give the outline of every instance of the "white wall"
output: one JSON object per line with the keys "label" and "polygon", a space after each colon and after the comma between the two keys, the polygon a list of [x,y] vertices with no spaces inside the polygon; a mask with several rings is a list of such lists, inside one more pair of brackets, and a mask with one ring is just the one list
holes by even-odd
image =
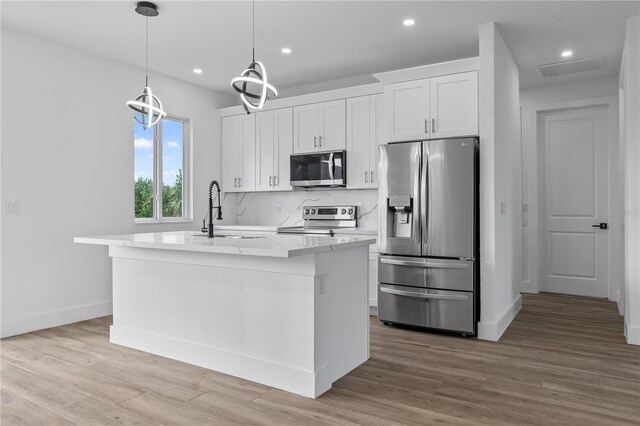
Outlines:
{"label": "white wall", "polygon": [[[611,189],[609,209],[614,210],[618,204],[617,182],[618,178],[616,167],[618,152],[616,123],[618,119],[617,97],[618,93],[618,82],[616,77],[601,77],[590,79],[557,83],[548,85],[525,88],[520,91],[520,96],[522,111],[522,202],[528,205],[528,212],[522,213],[522,218],[526,226],[522,227],[523,243],[523,262],[521,291],[535,293],[539,291],[538,268],[539,219],[538,214],[538,153],[537,118],[538,110],[560,107],[564,105],[576,105],[593,102],[600,103],[606,100],[611,101],[610,110],[610,148],[611,162],[610,173]],[[610,294],[610,300],[617,300],[618,269],[617,264],[619,243],[617,239],[619,232],[619,218],[613,215],[609,219],[610,234],[612,245],[609,280],[613,284]]]}
{"label": "white wall", "polygon": [[[175,225],[134,225],[133,194],[133,124],[131,112],[124,103],[143,89],[144,72],[133,67],[2,29],[1,197],[2,201],[1,281],[2,337],[103,315],[111,314],[111,262],[106,249],[73,244],[73,236],[194,229],[199,229],[206,208],[204,203],[209,180],[221,177],[220,132],[216,109],[229,104],[230,100],[207,89],[158,75],[150,75],[151,86],[161,98],[168,113],[192,118],[193,142],[194,223]],[[224,216],[230,224],[235,222],[235,194],[224,203]],[[20,203],[20,215],[7,215],[8,201]]]}
{"label": "white wall", "polygon": [[[479,87],[480,105],[480,205],[481,316],[478,328],[478,338],[497,341],[520,309],[521,303],[519,288],[521,261],[520,249],[521,245],[520,218],[520,156],[519,71],[510,51],[495,24],[489,23],[480,26],[480,83]],[[500,203],[504,203],[505,209],[503,213]]]}
{"label": "white wall", "polygon": [[640,18],[636,16],[629,19],[627,24],[621,69],[620,87],[622,95],[621,150],[624,160],[624,190],[623,194],[624,202],[623,228],[624,236],[624,315],[625,319],[624,332],[628,343],[640,345],[640,117]]}

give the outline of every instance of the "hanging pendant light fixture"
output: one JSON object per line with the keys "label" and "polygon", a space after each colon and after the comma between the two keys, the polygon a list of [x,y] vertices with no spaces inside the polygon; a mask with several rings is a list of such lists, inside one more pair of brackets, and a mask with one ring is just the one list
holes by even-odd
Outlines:
{"label": "hanging pendant light fixture", "polygon": [[135,99],[127,102],[127,105],[138,114],[134,114],[134,120],[139,123],[145,128],[152,127],[168,114],[163,109],[161,101],[153,94],[148,83],[148,21],[149,17],[156,17],[159,13],[156,4],[148,2],[138,2],[135,11],[139,14],[145,17],[146,21],[145,67],[145,87],[142,94],[138,95]]}
{"label": "hanging pendant light fixture", "polygon": [[[255,110],[259,110],[263,108],[268,98],[270,93],[276,97],[278,93],[274,86],[268,83],[267,76],[267,72],[265,66],[260,62],[255,60],[255,0],[252,0],[252,61],[248,68],[241,73],[239,77],[232,79],[231,84],[234,90],[239,93],[246,112],[249,114],[251,109]],[[248,91],[248,84],[260,86],[260,90],[257,92]]]}

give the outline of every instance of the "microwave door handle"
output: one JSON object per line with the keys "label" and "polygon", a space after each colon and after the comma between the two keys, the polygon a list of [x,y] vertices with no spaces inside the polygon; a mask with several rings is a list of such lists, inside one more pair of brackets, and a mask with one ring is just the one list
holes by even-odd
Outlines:
{"label": "microwave door handle", "polygon": [[330,180],[334,181],[334,166],[335,168],[334,159],[334,154],[332,151],[329,156],[328,167],[329,165],[329,170]]}

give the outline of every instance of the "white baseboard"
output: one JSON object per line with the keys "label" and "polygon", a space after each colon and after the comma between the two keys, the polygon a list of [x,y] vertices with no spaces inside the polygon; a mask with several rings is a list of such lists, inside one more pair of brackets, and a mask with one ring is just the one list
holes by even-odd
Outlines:
{"label": "white baseboard", "polygon": [[624,324],[624,335],[628,344],[636,345],[640,345],[640,327],[637,327],[628,325],[627,321],[625,319]]}
{"label": "white baseboard", "polygon": [[313,371],[307,371],[207,346],[120,326],[110,326],[110,341],[116,344],[140,350],[213,370],[309,397],[314,398],[331,388],[331,383],[326,376],[326,366],[319,370],[316,375]]}
{"label": "white baseboard", "polygon": [[520,310],[522,305],[522,298],[520,293],[515,300],[502,314],[495,323],[485,322],[482,321],[478,323],[478,339],[493,341],[498,341]]}
{"label": "white baseboard", "polygon": [[3,338],[29,332],[68,324],[85,320],[106,316],[112,314],[112,300],[54,311],[24,316],[9,318],[2,318],[2,322],[1,337]]}
{"label": "white baseboard", "polygon": [[520,282],[520,291],[526,293],[532,293],[534,294],[539,293],[538,289],[536,284],[528,280],[524,280]]}
{"label": "white baseboard", "polygon": [[372,316],[378,316],[378,309],[377,305],[370,305],[369,308],[369,315]]}

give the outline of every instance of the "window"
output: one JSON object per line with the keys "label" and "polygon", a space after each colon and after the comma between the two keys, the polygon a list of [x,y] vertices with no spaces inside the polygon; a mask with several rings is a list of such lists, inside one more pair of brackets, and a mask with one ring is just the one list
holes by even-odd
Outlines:
{"label": "window", "polygon": [[138,223],[163,221],[168,222],[175,221],[190,220],[188,199],[190,185],[188,179],[189,151],[189,120],[175,117],[166,117],[157,125],[152,128],[145,127],[134,121],[134,174],[135,184],[134,188],[135,218]]}

